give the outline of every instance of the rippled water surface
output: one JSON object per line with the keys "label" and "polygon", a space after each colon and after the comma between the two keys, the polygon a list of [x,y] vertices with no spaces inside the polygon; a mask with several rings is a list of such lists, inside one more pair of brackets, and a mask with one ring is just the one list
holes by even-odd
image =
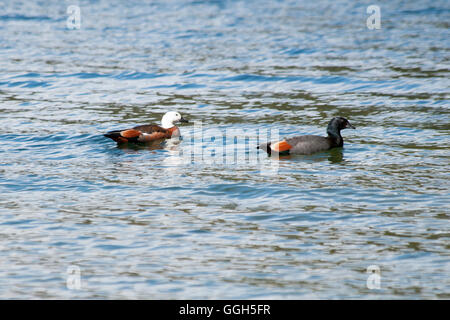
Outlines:
{"label": "rippled water surface", "polygon": [[[99,1],[2,1],[0,17],[0,298],[196,299],[200,298],[283,299],[325,298],[386,299],[450,299],[449,155],[450,129],[449,93],[450,9],[449,1],[381,1],[381,30],[368,30],[366,9],[374,1],[188,1]],[[294,156],[275,159],[256,153],[257,133],[279,129],[279,135],[324,134],[329,119],[338,115],[347,117],[357,129],[343,131],[346,147],[310,156]],[[183,140],[156,147],[120,147],[102,135],[105,131],[148,123],[158,123],[166,111],[177,110],[192,122],[180,128]],[[223,142],[234,145],[248,157],[257,156],[257,161],[241,161],[226,149],[214,162],[190,155],[192,149],[210,155]],[[81,29],[67,29],[67,6],[74,4],[81,8]],[[68,270],[76,265],[81,273],[81,289],[67,288]],[[369,265],[380,269],[380,289],[368,289]],[[248,139],[216,138],[209,137],[230,130],[243,130]],[[277,168],[277,174],[264,174],[262,168]]]}

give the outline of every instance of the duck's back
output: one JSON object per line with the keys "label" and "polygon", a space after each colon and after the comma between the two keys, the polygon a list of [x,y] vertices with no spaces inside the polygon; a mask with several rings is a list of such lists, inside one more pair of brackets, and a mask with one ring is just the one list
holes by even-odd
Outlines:
{"label": "duck's back", "polygon": [[289,154],[299,154],[306,155],[328,150],[332,147],[332,142],[329,137],[325,137],[314,135],[305,135],[301,136],[297,136],[284,140],[293,147],[289,149]]}
{"label": "duck's back", "polygon": [[156,132],[167,133],[167,129],[165,129],[158,125],[154,124],[149,124],[147,125],[140,125],[133,128],[133,129],[141,131],[143,133],[151,134]]}

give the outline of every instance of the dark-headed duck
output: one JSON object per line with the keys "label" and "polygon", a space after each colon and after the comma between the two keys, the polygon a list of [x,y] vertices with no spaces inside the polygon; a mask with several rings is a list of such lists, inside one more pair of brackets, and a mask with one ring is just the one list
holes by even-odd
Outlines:
{"label": "dark-headed duck", "polygon": [[257,148],[265,151],[270,155],[273,153],[283,154],[281,155],[290,154],[308,155],[314,153],[328,150],[337,147],[343,147],[343,139],[340,133],[341,130],[348,128],[355,129],[346,118],[340,117],[334,117],[329,123],[327,129],[327,137],[312,135],[297,136],[277,142],[271,142],[259,145]]}

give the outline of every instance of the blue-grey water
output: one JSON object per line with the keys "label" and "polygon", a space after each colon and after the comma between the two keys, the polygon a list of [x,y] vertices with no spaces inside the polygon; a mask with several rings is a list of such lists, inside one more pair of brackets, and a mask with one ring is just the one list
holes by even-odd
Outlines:
{"label": "blue-grey water", "polygon": [[[448,1],[198,1],[3,1],[0,8],[0,298],[51,299],[229,299],[450,299],[449,147],[450,137],[449,83],[450,67],[450,5]],[[343,131],[345,147],[311,156],[294,156],[276,159],[261,156],[258,161],[235,161],[234,153],[223,152],[224,162],[211,163],[190,156],[193,144],[208,154],[221,140],[201,139],[201,134],[236,129],[249,133],[247,157],[256,153],[256,132],[279,129],[279,135],[324,134],[329,119],[338,115],[347,117],[357,129]],[[160,121],[162,114],[176,109],[192,123],[181,127],[182,140],[162,147],[120,147],[102,135],[105,131]],[[381,8],[381,29],[367,28],[367,7],[374,4]],[[76,4],[80,9],[80,29],[69,29],[67,6]],[[246,142],[226,137],[225,141],[245,150]],[[262,174],[260,167],[277,168],[276,174]],[[369,266],[380,269],[380,273],[368,274]],[[202,122],[202,130],[194,130],[194,123]]]}

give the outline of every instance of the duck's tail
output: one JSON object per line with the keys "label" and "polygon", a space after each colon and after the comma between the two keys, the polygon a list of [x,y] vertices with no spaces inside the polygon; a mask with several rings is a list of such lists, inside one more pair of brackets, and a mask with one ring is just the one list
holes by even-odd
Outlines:
{"label": "duck's tail", "polygon": [[137,138],[139,137],[140,132],[136,130],[118,130],[107,132],[106,134],[102,134],[106,137],[109,138],[118,143],[137,142]]}
{"label": "duck's tail", "polygon": [[269,156],[273,153],[277,153],[281,155],[288,155],[290,150],[292,147],[290,144],[283,140],[284,141],[277,142],[272,145],[272,143],[270,142],[262,144],[257,147],[257,149],[261,149],[267,152]]}
{"label": "duck's tail", "polygon": [[263,150],[268,153],[269,157],[270,156],[272,151],[270,145],[271,147],[271,142],[267,142],[269,143],[264,143],[258,146],[257,145],[257,149],[259,149]]}
{"label": "duck's tail", "polygon": [[111,131],[102,135],[108,138],[109,138],[118,143],[124,143],[129,141],[125,138],[121,137],[120,132],[121,131]]}

